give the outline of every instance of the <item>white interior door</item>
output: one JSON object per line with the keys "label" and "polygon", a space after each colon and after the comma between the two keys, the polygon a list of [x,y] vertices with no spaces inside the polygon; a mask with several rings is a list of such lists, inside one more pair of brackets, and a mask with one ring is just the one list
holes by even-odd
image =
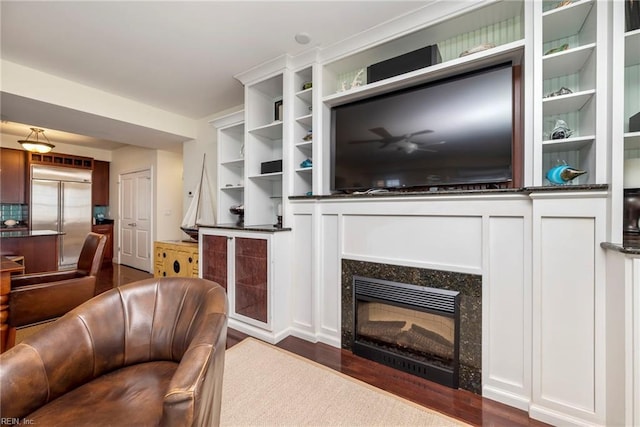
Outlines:
{"label": "white interior door", "polygon": [[121,200],[120,207],[120,263],[132,267],[149,272],[152,272],[151,257],[151,227],[152,203],[151,174],[150,169],[120,175]]}

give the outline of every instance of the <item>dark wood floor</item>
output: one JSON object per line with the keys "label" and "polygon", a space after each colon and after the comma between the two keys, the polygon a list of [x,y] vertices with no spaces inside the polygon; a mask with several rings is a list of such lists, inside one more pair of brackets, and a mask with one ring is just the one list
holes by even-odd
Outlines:
{"label": "dark wood floor", "polygon": [[[486,399],[467,391],[452,389],[412,375],[407,374],[355,355],[348,351],[320,343],[312,343],[293,337],[288,337],[277,344],[277,346],[324,365],[377,387],[470,424],[481,426],[546,426],[546,424],[530,419],[526,412]],[[103,267],[98,280],[98,290],[102,292],[113,287],[153,276],[145,272],[116,264]],[[248,336],[236,330],[229,329],[227,337],[227,348],[231,347]]]}

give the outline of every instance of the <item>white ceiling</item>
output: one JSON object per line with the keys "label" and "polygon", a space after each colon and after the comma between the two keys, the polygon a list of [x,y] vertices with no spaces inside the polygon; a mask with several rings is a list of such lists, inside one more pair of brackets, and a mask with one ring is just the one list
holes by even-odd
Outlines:
{"label": "white ceiling", "polygon": [[[197,120],[243,103],[243,86],[232,76],[285,53],[295,55],[315,47],[326,47],[376,25],[423,7],[427,1],[68,1],[0,1],[1,55],[3,59]],[[29,122],[24,108],[16,108],[11,103],[25,101],[2,95],[2,115],[4,120],[55,129],[68,130],[53,119],[47,124]],[[120,141],[109,137],[109,127],[123,124],[105,122],[94,126],[102,126],[103,140]],[[306,46],[296,43],[294,35],[305,31],[312,39]],[[76,139],[68,143],[82,144]],[[114,131],[111,136],[121,135]]]}

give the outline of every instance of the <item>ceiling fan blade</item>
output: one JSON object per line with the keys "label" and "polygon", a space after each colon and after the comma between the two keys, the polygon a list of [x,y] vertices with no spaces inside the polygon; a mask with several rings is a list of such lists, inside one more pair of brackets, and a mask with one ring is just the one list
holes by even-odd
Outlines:
{"label": "ceiling fan blade", "polygon": [[371,140],[355,140],[349,141],[349,144],[355,144],[366,143],[383,142],[385,142],[379,139],[373,139]]}
{"label": "ceiling fan blade", "polygon": [[410,138],[416,135],[426,134],[429,133],[433,133],[434,131],[430,129],[426,129],[426,130],[419,131],[407,134],[406,137],[406,138]]}
{"label": "ceiling fan blade", "polygon": [[385,128],[381,127],[376,127],[378,128],[373,128],[368,130],[379,136],[383,138],[393,138],[393,137]]}

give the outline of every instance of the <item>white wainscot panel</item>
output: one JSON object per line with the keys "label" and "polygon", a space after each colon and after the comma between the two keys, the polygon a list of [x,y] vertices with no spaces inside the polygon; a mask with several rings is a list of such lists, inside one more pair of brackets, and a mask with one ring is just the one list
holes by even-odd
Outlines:
{"label": "white wainscot panel", "polygon": [[337,215],[322,215],[319,229],[322,237],[317,241],[322,242],[321,257],[319,265],[318,279],[320,298],[319,296],[320,311],[319,315],[321,323],[319,337],[320,341],[340,348],[341,342],[341,276],[339,234],[339,220]]}
{"label": "white wainscot panel", "polygon": [[482,218],[478,216],[438,216],[344,215],[343,220],[343,256],[349,258],[429,268],[433,268],[480,274],[482,259]]}
{"label": "white wainscot panel", "polygon": [[596,381],[595,350],[596,335],[595,326],[595,258],[594,254],[595,228],[595,218],[542,217],[540,227],[541,249],[539,307],[540,348],[538,353],[540,369],[538,373],[539,396],[543,400],[589,412],[595,412]]}
{"label": "white wainscot panel", "polygon": [[485,348],[483,359],[485,363],[483,370],[483,395],[526,410],[528,407],[530,395],[530,373],[531,350],[530,317],[531,313],[530,302],[531,282],[529,278],[530,253],[524,217],[493,217],[488,219],[488,236],[486,248],[488,272],[485,276],[483,307],[487,328],[484,333],[483,343]]}
{"label": "white wainscot panel", "polygon": [[313,322],[313,297],[312,262],[313,258],[312,219],[312,215],[306,215],[296,214],[294,217],[293,233],[294,239],[293,254],[295,255],[295,261],[291,266],[293,272],[292,295],[292,320],[295,328],[301,328],[307,332],[312,332]]}

